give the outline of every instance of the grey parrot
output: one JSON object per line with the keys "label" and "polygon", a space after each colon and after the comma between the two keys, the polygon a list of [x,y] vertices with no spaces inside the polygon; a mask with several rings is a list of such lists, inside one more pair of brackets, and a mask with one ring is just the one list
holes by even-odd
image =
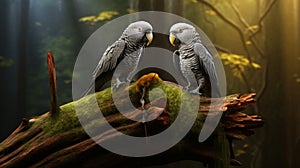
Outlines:
{"label": "grey parrot", "polygon": [[[123,32],[120,38],[107,48],[101,58],[92,75],[92,79],[89,87],[83,94],[83,96],[93,93],[93,86],[95,82],[95,91],[99,90],[106,82],[112,79],[113,73],[115,74],[116,80],[113,87],[117,88],[121,84],[128,82],[131,80],[137,67],[142,54],[143,48],[151,43],[153,38],[152,30],[152,26],[148,22],[142,21],[136,21],[138,22],[131,23]],[[121,60],[123,62],[120,64]],[[116,69],[117,65],[119,67]]]}
{"label": "grey parrot", "polygon": [[[185,23],[175,23],[170,29],[169,42],[174,46],[178,46],[179,49],[173,53],[173,63],[177,69],[181,72],[187,83],[186,89],[192,93],[194,93],[209,97],[220,97],[219,85],[215,67],[212,55],[207,48],[201,41],[199,34],[193,26]],[[213,87],[213,92],[211,91]]]}
{"label": "grey parrot", "polygon": [[[199,34],[193,26],[185,23],[178,23],[173,25],[170,29],[170,33],[169,40],[172,45],[180,48],[173,53],[173,62],[177,70],[178,68],[188,83],[186,87],[191,93],[203,94],[204,96],[213,97],[221,97],[220,93],[217,75],[212,55],[208,49],[201,41]],[[229,142],[229,146],[231,159],[231,164],[240,166],[242,164],[235,159],[232,144],[232,138],[227,137]],[[190,91],[190,87],[196,87],[191,90]],[[212,87],[214,91],[212,93]]]}

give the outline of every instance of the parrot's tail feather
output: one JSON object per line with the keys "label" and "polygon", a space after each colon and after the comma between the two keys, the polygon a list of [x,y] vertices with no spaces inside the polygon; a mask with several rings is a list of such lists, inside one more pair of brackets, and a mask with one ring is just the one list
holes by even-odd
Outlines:
{"label": "parrot's tail feather", "polygon": [[90,92],[94,89],[92,88],[96,88],[94,86],[94,81],[91,81],[89,85],[88,89],[85,90],[80,97],[81,97],[81,98],[90,94],[91,93],[93,92]]}

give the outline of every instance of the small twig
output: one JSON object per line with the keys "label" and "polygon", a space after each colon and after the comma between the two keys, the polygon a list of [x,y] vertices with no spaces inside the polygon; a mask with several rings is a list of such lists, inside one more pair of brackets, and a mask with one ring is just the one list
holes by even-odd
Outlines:
{"label": "small twig", "polygon": [[277,0],[272,0],[268,5],[263,13],[260,17],[258,21],[258,25],[259,25],[257,30],[256,31],[256,32],[251,35],[250,34],[250,38],[254,37],[256,34],[260,32],[263,26],[263,21],[264,19],[270,11],[275,4]]}
{"label": "small twig", "polygon": [[[240,21],[245,27],[246,28],[250,27],[250,26],[246,20],[243,16],[240,11],[234,3],[233,0],[231,0],[230,3],[231,7],[235,10],[234,11],[238,17],[238,18]],[[253,34],[254,32],[254,30],[250,29],[248,30],[251,31]]]}
{"label": "small twig", "polygon": [[232,54],[232,52],[228,49],[217,44],[214,44],[215,48],[219,51],[230,54]]}
{"label": "small twig", "polygon": [[243,46],[243,47],[245,50],[247,56],[249,60],[250,64],[252,64],[252,62],[253,62],[246,44],[246,41],[243,30],[234,22],[224,15],[212,4],[211,3],[204,0],[196,0],[201,3],[202,3],[207,6],[217,14],[215,15],[217,15],[225,22],[231,26],[239,33]]}
{"label": "small twig", "polygon": [[[242,15],[240,11],[236,5],[232,2],[232,0],[231,1],[231,5],[234,10],[234,11],[238,17],[238,18],[240,21],[245,27],[246,28],[250,27],[249,23],[248,23]],[[264,54],[261,48],[259,47],[255,38],[255,36],[252,37],[254,38],[249,38],[249,39],[253,45],[254,46],[261,57],[264,57]],[[255,31],[251,29],[248,30],[253,34],[255,33]]]}
{"label": "small twig", "polygon": [[[216,25],[215,22],[208,18],[206,14],[205,15],[205,10],[204,6],[201,6],[203,11],[204,11],[204,18],[206,22],[212,25],[214,31],[216,29]],[[213,38],[212,36],[212,42],[214,43],[216,39],[215,33],[212,34]]]}

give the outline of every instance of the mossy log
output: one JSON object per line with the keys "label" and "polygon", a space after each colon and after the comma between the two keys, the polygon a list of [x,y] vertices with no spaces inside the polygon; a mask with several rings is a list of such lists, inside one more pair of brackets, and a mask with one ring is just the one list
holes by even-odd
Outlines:
{"label": "mossy log", "polygon": [[[74,107],[74,103],[85,104],[87,109],[86,112],[88,122],[92,123],[98,121],[93,121],[94,109],[89,109],[89,104],[94,95],[96,96],[99,107],[109,123],[117,130],[128,135],[137,136],[145,136],[143,123],[132,120],[119,113],[115,106],[111,97],[111,89],[109,88],[93,95],[87,96],[77,101],[61,106],[59,113],[53,116],[50,112],[31,119],[23,119],[19,127],[5,140],[0,145],[0,167],[104,167],[136,167],[154,165],[168,163],[180,160],[195,160],[210,164],[223,159],[216,149],[212,140],[216,138],[217,134],[213,134],[208,140],[202,143],[197,142],[198,136],[201,125],[210,108],[220,108],[211,104],[218,99],[204,98],[200,98],[200,106],[197,120],[187,136],[179,143],[170,149],[158,155],[147,157],[131,157],[121,156],[110,152],[102,148],[96,143],[86,134],[78,120]],[[242,112],[244,110],[255,103],[255,94],[248,94],[242,95],[234,94],[226,97],[224,104],[222,104],[222,117],[220,127],[227,136],[237,139],[243,139],[253,134],[253,129],[263,126],[263,122],[259,116],[255,115],[248,115]],[[180,87],[172,82],[157,82],[154,84],[149,84],[147,91],[155,88],[159,88],[166,92],[167,98],[158,97],[150,104],[146,98],[146,105],[149,115],[160,115],[156,119],[146,123],[149,130],[148,135],[153,135],[165,129],[171,125],[176,116],[176,102],[181,91]],[[136,82],[127,87],[121,89],[119,98],[121,103],[125,104],[130,102],[138,108],[140,108],[140,101],[141,95],[138,91]],[[122,134],[111,134],[108,130],[99,135],[99,141],[108,141]],[[142,116],[140,110],[132,110],[127,112],[128,115],[134,118]],[[129,92],[130,100],[127,100],[125,94]],[[167,101],[166,107],[163,106],[165,101]],[[198,97],[193,100],[199,100]]]}

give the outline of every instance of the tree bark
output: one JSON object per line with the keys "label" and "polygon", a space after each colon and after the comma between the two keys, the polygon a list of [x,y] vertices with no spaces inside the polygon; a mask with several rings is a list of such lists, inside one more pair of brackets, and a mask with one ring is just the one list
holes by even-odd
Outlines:
{"label": "tree bark", "polygon": [[[210,138],[202,143],[197,142],[200,128],[202,127],[198,124],[194,124],[188,135],[179,143],[170,149],[160,154],[154,156],[137,158],[118,155],[110,152],[102,148],[87,135],[82,128],[77,119],[75,111],[72,107],[74,102],[63,106],[56,117],[50,117],[50,112],[29,120],[24,119],[18,128],[5,140],[0,145],[0,167],[63,167],[67,166],[78,167],[113,167],[118,166],[127,167],[146,166],[162,164],[186,159],[199,161],[211,165],[217,161],[223,160],[230,153],[220,154],[214,143],[218,136],[224,134],[232,138],[239,139],[243,139],[253,134],[253,129],[263,126],[263,122],[259,116],[255,115],[248,115],[242,112],[244,110],[255,103],[255,94],[250,94],[240,95],[239,94],[227,96],[224,103],[221,107],[223,115],[220,126]],[[98,100],[98,103],[107,121],[119,131],[132,136],[144,136],[144,126],[142,122],[137,122],[125,117],[118,112],[110,96]],[[171,105],[167,103],[166,108],[163,105],[166,99],[170,102],[169,97],[165,98],[158,98],[150,104],[146,98],[146,106],[149,116],[161,114],[156,119],[146,123],[149,129],[148,136],[153,135],[162,131],[172,124],[172,118],[177,116],[175,111],[169,111]],[[125,104],[131,102],[139,108],[141,95],[136,88],[138,81],[125,88],[120,94],[120,102]],[[203,122],[208,113],[208,109],[220,109],[220,105],[210,103],[219,100],[214,98],[203,98],[200,99],[199,114],[196,123]],[[112,134],[110,129],[97,135],[98,141],[105,142],[122,135],[119,133]],[[170,92],[180,89],[176,84],[165,81],[158,84],[152,84],[151,87],[155,87],[166,86],[175,89]],[[134,118],[141,117],[142,113],[138,110],[132,110],[125,113]],[[96,97],[100,97],[110,92],[110,88],[96,94]],[[79,100],[79,102],[89,104],[90,95]],[[130,100],[123,100],[122,94],[129,91],[130,95]],[[70,125],[63,125],[63,127],[57,127],[62,123],[73,123]]]}

